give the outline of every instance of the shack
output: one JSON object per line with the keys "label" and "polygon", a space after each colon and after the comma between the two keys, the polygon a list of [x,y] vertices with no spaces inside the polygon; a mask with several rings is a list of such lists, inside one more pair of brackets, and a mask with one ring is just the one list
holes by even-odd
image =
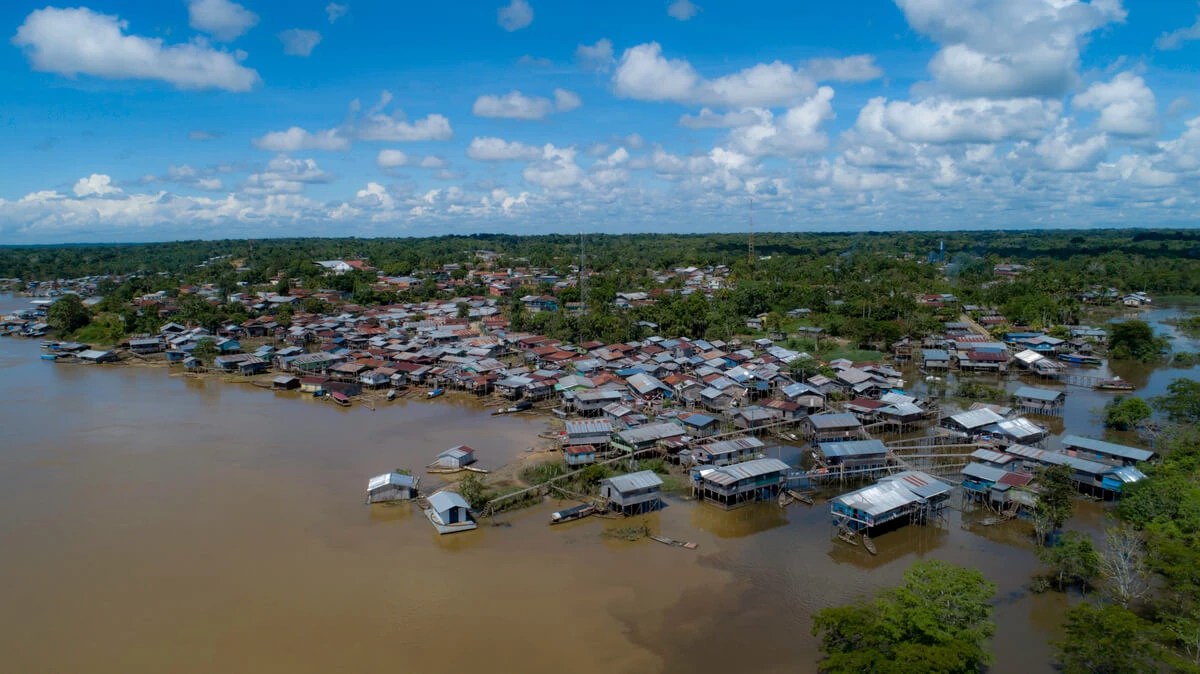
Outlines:
{"label": "shack", "polygon": [[437,459],[430,467],[446,469],[463,469],[475,462],[475,450],[469,446],[463,445],[459,445],[443,451],[437,455]]}
{"label": "shack", "polygon": [[762,458],[722,467],[700,467],[693,470],[693,494],[696,498],[717,504],[727,509],[753,502],[775,498],[783,488],[789,468],[787,464],[775,458]]}
{"label": "shack", "polygon": [[567,465],[574,467],[590,465],[596,462],[597,454],[597,449],[592,445],[585,444],[581,445],[576,445],[564,446],[563,451]]}
{"label": "shack", "polygon": [[684,436],[684,430],[674,423],[666,422],[631,428],[614,434],[611,441],[614,447],[629,452],[635,452],[653,448],[661,441]]}
{"label": "shack", "polygon": [[136,354],[143,355],[162,352],[164,349],[164,344],[162,340],[156,337],[149,338],[131,339],[129,343],[129,347],[130,351]]}
{"label": "shack", "polygon": [[1021,509],[1032,509],[1036,504],[1036,496],[1024,488],[1033,481],[1033,475],[1029,473],[1010,471],[983,463],[971,462],[961,470],[964,502],[983,503],[996,510],[1016,515]]}
{"label": "shack", "polygon": [[692,455],[699,464],[718,466],[725,466],[748,458],[752,458],[762,450],[765,445],[761,440],[755,437],[746,437],[718,441],[701,445],[693,450]]}
{"label": "shack", "polygon": [[856,439],[862,437],[863,433],[862,425],[858,418],[850,413],[824,413],[807,417],[804,421],[806,434],[818,442],[842,439]]}
{"label": "shack", "polygon": [[646,470],[633,473],[615,476],[600,481],[600,494],[608,503],[608,509],[620,512],[625,515],[639,514],[653,511],[661,505],[661,488],[663,481],[652,471]]}
{"label": "shack", "polygon": [[275,390],[291,390],[299,388],[301,384],[299,379],[296,377],[288,375],[281,375],[273,378],[272,383],[272,388]]}
{"label": "shack", "polygon": [[368,481],[367,496],[367,504],[405,500],[410,500],[417,497],[418,492],[417,485],[419,478],[399,472],[392,472],[373,477]]}
{"label": "shack", "polygon": [[1156,455],[1154,451],[1099,440],[1075,435],[1067,435],[1062,438],[1062,444],[1067,454],[1073,455],[1119,466],[1131,466],[1137,463],[1152,460]]}
{"label": "shack", "polygon": [[444,491],[434,494],[428,498],[429,507],[423,511],[440,535],[472,530],[478,526],[470,510],[469,505],[462,496],[454,492]]}
{"label": "shack", "polygon": [[116,352],[109,350],[100,350],[88,349],[83,351],[78,352],[77,357],[82,361],[92,363],[105,363],[116,362],[118,359]]}
{"label": "shack", "polygon": [[[1113,475],[1114,471],[1121,470],[1109,464],[1089,460],[1061,452],[1050,451],[1022,445],[1014,445],[1004,450],[1008,453],[1021,457],[1022,463],[1029,471],[1043,466],[1068,465],[1072,472],[1072,480],[1081,492],[1103,498],[1116,498],[1126,482]],[[1131,481],[1137,481],[1145,477],[1134,469],[1135,473],[1122,474],[1122,477],[1129,477]],[[1105,477],[1111,478],[1106,482]]]}
{"label": "shack", "polygon": [[595,447],[608,446],[613,430],[611,422],[606,419],[593,420],[571,421],[565,422],[565,429],[562,442],[564,447],[583,445],[589,445]]}
{"label": "shack", "polygon": [[1029,386],[1022,386],[1014,392],[1017,408],[1027,413],[1055,416],[1062,416],[1067,392]]}
{"label": "shack", "polygon": [[949,368],[950,360],[950,356],[948,351],[943,349],[922,349],[922,364],[925,369],[930,370],[945,370]]}
{"label": "shack", "polygon": [[879,480],[876,484],[836,497],[830,501],[833,526],[855,532],[860,532],[884,525],[913,523],[924,524],[933,518],[941,516],[952,490],[950,486],[925,473],[918,471],[907,471]]}
{"label": "shack", "polygon": [[835,441],[821,442],[817,444],[817,450],[825,464],[832,467],[842,467],[849,470],[856,469],[861,470],[880,469],[887,466],[887,448],[881,440],[875,439],[869,440]]}

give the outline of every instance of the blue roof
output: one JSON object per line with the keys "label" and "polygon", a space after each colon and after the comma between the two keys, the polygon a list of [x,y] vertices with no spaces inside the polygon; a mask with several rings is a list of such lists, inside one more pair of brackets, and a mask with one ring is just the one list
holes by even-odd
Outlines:
{"label": "blue roof", "polygon": [[832,457],[847,458],[870,456],[881,456],[886,454],[887,449],[883,442],[877,439],[865,440],[819,443],[819,449],[826,458]]}

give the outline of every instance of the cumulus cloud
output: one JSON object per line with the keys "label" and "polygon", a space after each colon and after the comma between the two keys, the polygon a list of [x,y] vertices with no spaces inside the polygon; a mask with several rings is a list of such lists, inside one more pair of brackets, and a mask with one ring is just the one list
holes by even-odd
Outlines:
{"label": "cumulus cloud", "polygon": [[514,90],[502,96],[484,95],[476,99],[472,108],[473,114],[480,117],[534,120],[539,120],[554,112],[565,112],[579,107],[582,103],[578,95],[563,89],[555,89],[553,101],[548,98],[524,95],[520,91]]}
{"label": "cumulus cloud", "polygon": [[189,26],[209,34],[218,40],[227,42],[237,38],[258,23],[259,17],[244,7],[229,0],[188,0]]}
{"label": "cumulus cloud", "polygon": [[329,23],[334,23],[347,14],[349,10],[349,6],[345,4],[340,4],[331,2],[326,5],[325,10]]}
{"label": "cumulus cloud", "polygon": [[995,142],[1023,138],[1035,138],[1043,131],[1055,123],[1062,111],[1062,103],[1033,98],[998,100],[979,98],[964,99],[932,98],[916,102],[898,101],[888,102],[883,112],[885,126],[899,138],[912,142],[931,143]]}
{"label": "cumulus cloud", "polygon": [[811,74],[813,78],[820,81],[865,82],[883,77],[883,70],[875,63],[873,55],[857,55],[842,58],[817,58],[808,60],[805,64],[805,70]]}
{"label": "cumulus cloud", "polygon": [[533,9],[526,0],[512,0],[509,5],[500,8],[497,12],[498,24],[506,31],[512,32],[528,26],[533,20],[534,16]]}
{"label": "cumulus cloud", "polygon": [[689,0],[673,0],[669,5],[667,10],[668,15],[680,21],[687,21],[692,18],[699,12],[699,8]]}
{"label": "cumulus cloud", "polygon": [[293,126],[284,131],[271,132],[253,140],[253,144],[260,149],[276,152],[290,152],[314,150],[327,151],[341,151],[348,150],[350,146],[350,140],[337,129],[332,129],[314,132],[310,132],[300,127]]}
{"label": "cumulus cloud", "polygon": [[761,121],[761,109],[750,108],[722,113],[716,112],[705,106],[696,115],[684,114],[678,122],[682,126],[695,129],[736,127],[751,125]]}
{"label": "cumulus cloud", "polygon": [[1097,134],[1078,141],[1070,131],[1068,122],[1064,120],[1055,131],[1042,138],[1035,147],[1035,151],[1041,161],[1042,166],[1050,170],[1071,172],[1080,171],[1089,171],[1095,168],[1100,161],[1105,158],[1108,148],[1108,138],[1103,134]]}
{"label": "cumulus cloud", "polygon": [[729,143],[731,148],[743,154],[753,156],[773,154],[778,155],[792,155],[824,150],[828,143],[827,138],[821,130],[822,123],[835,117],[831,104],[834,94],[833,88],[823,86],[811,97],[800,105],[790,108],[781,116],[777,118],[767,109],[757,110],[759,119],[755,123],[736,127],[730,132]]}
{"label": "cumulus cloud", "polygon": [[73,189],[74,194],[79,197],[104,196],[120,194],[121,190],[112,184],[110,176],[103,174],[92,174],[89,176],[78,180]]}
{"label": "cumulus cloud", "polygon": [[212,48],[201,40],[167,46],[161,39],[125,34],[129,23],[116,16],[97,13],[85,8],[63,9],[49,7],[31,12],[17,31],[12,43],[22,48],[34,70],[57,73],[71,77],[83,74],[110,79],[137,79],[165,81],[183,89],[199,89],[214,88],[237,92],[248,91],[260,82],[258,73],[241,65],[239,55]]}
{"label": "cumulus cloud", "polygon": [[625,50],[613,78],[616,93],[622,97],[651,101],[671,101],[688,104],[700,104],[733,107],[786,105],[797,101],[815,91],[815,83],[807,74],[792,66],[778,61],[768,64],[758,64],[719,78],[707,79],[700,76],[686,59],[666,59],[658,42],[652,42],[635,46]]}
{"label": "cumulus cloud", "polygon": [[530,146],[517,142],[510,142],[494,137],[474,137],[467,150],[467,156],[473,159],[483,161],[524,160],[529,160],[539,157],[542,153],[540,148]]}
{"label": "cumulus cloud", "polygon": [[248,177],[244,188],[245,192],[258,194],[301,193],[307,184],[331,182],[333,176],[319,168],[315,160],[291,158],[285,155],[279,155],[269,162],[265,171],[252,174]]}
{"label": "cumulus cloud", "polygon": [[422,159],[419,165],[422,168],[432,169],[439,168],[444,168],[449,164],[444,158],[433,155],[428,155]]}
{"label": "cumulus cloud", "polygon": [[362,207],[372,209],[381,209],[385,211],[391,211],[396,207],[395,200],[381,184],[374,182],[368,182],[367,186],[363,189],[356,192],[355,198],[356,204]]}
{"label": "cumulus cloud", "polygon": [[408,163],[408,156],[402,151],[394,149],[384,149],[379,152],[376,161],[378,167],[386,169],[403,166]]}
{"label": "cumulus cloud", "polygon": [[401,110],[391,115],[386,111],[392,100],[390,92],[384,91],[381,95],[380,101],[367,112],[357,126],[356,135],[359,139],[373,141],[405,142],[447,140],[454,136],[449,120],[444,116],[439,114],[430,114],[423,118],[408,122]]}
{"label": "cumulus cloud", "polygon": [[574,148],[559,148],[547,143],[543,148],[540,160],[528,166],[523,170],[522,175],[528,181],[545,188],[554,190],[567,188],[577,184],[582,180],[584,173],[575,161],[576,152]]}
{"label": "cumulus cloud", "polygon": [[1191,26],[1185,27],[1169,32],[1164,33],[1155,41],[1155,47],[1160,50],[1173,50],[1180,49],[1186,41],[1200,40],[1200,16],[1195,21]]}
{"label": "cumulus cloud", "polygon": [[578,44],[575,55],[578,62],[585,68],[600,72],[605,72],[609,70],[614,62],[614,54],[612,41],[606,38],[598,40],[594,45]]}
{"label": "cumulus cloud", "polygon": [[283,45],[284,53],[289,55],[305,57],[309,56],[322,39],[320,33],[314,30],[298,29],[289,29],[279,33],[278,36]]}
{"label": "cumulus cloud", "polygon": [[1098,110],[1100,114],[1096,125],[1098,129],[1117,135],[1134,137],[1151,135],[1158,130],[1156,99],[1154,95],[1141,77],[1128,72],[1124,72],[1115,76],[1110,82],[1095,82],[1084,92],[1074,97],[1072,105],[1085,109]]}
{"label": "cumulus cloud", "polygon": [[948,92],[962,96],[1008,98],[1062,96],[1076,84],[1081,48],[1089,34],[1111,23],[1124,21],[1126,14],[1119,0],[1099,0],[1089,3],[1066,0],[896,0],[911,27],[942,45],[928,66],[939,86]]}

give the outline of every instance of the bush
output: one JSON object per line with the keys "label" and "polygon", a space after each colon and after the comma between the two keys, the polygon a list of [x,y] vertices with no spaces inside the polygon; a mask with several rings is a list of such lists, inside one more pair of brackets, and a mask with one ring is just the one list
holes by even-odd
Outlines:
{"label": "bush", "polygon": [[1125,431],[1134,429],[1143,421],[1151,416],[1152,411],[1149,405],[1143,399],[1134,396],[1118,397],[1108,403],[1105,408],[1105,427]]}

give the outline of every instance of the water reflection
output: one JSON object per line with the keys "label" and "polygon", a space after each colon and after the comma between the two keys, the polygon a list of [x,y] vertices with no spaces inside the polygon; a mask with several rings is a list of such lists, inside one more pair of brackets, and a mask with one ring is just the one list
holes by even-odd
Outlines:
{"label": "water reflection", "polygon": [[748,504],[728,511],[712,504],[704,503],[696,503],[690,506],[692,525],[723,539],[742,538],[783,526],[788,524],[787,512],[772,501]]}

